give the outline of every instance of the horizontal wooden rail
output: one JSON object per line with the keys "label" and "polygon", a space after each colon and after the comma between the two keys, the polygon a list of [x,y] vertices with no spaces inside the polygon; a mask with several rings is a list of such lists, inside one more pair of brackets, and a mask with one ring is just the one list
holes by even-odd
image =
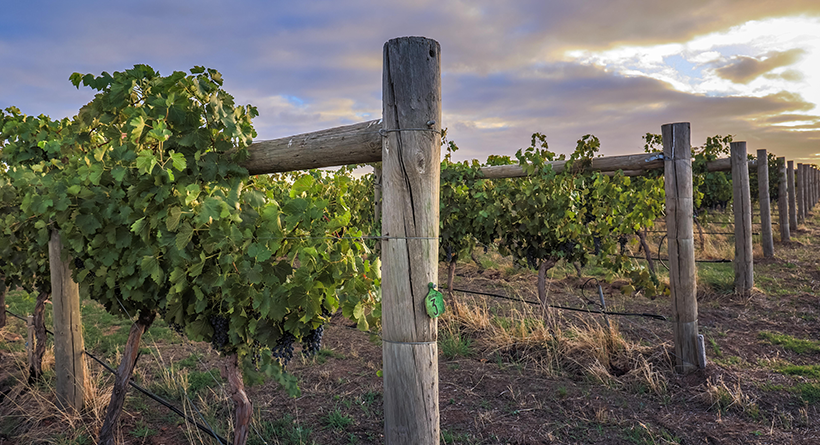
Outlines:
{"label": "horizontal wooden rail", "polygon": [[[355,164],[380,162],[382,155],[382,121],[379,119],[271,140],[255,142],[249,148],[249,157],[243,164],[251,175],[265,174]],[[646,170],[663,168],[663,156],[659,153],[634,154],[594,158],[588,170],[599,171],[611,174],[621,169],[626,176],[637,176]],[[481,171],[487,179],[509,178],[526,176],[520,165],[482,166]],[[731,171],[731,158],[721,158],[707,163],[707,171]],[[563,172],[567,161],[549,162],[557,173]],[[758,160],[749,160],[749,168],[756,168]]]}
{"label": "horizontal wooden rail", "polygon": [[[707,162],[706,167],[708,172],[727,171],[731,171],[732,167],[731,158],[721,158],[713,161]],[[757,168],[757,160],[748,160],[748,168]]]}
{"label": "horizontal wooden rail", "polygon": [[[620,170],[628,171],[633,170],[643,170],[659,168],[663,168],[663,156],[658,153],[644,153],[638,154],[594,158],[588,170],[592,170],[606,172],[614,172]],[[482,173],[489,179],[520,177],[526,176],[520,165],[502,165],[498,166],[490,166],[481,168]],[[553,161],[547,163],[553,166],[555,173],[560,173],[564,171],[566,166],[567,161]]]}
{"label": "horizontal wooden rail", "polygon": [[380,162],[382,157],[382,137],[379,131],[382,127],[379,119],[271,140],[253,143],[249,148],[249,158],[242,164],[253,175],[273,173],[364,163]]}

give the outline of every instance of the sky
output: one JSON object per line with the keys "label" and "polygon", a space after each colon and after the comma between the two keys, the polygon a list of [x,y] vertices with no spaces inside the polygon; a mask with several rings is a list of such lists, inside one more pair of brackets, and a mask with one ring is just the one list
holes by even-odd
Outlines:
{"label": "sky", "polygon": [[146,0],[136,3],[111,0],[75,0],[71,2],[0,0],[0,108],[15,106],[27,114],[71,117],[94,96],[90,89],[71,86],[70,74],[122,71],[136,64],[149,64],[164,75],[202,65],[222,72],[227,90],[239,104],[254,104],[261,113],[254,121],[259,141],[381,118],[382,46],[390,38],[414,35],[438,40],[442,51],[442,125],[460,148],[453,159],[485,159],[489,155],[511,155],[529,145],[532,132],[545,133],[553,152],[570,154],[581,136],[591,133],[600,139],[602,155],[642,153],[644,133],[659,133],[664,123],[691,122],[693,146],[702,145],[708,136],[732,134],[735,140],[745,140],[750,154],[761,148],[804,164],[820,162],[820,3],[816,0],[694,0],[687,2],[648,0],[413,0],[292,1]]}

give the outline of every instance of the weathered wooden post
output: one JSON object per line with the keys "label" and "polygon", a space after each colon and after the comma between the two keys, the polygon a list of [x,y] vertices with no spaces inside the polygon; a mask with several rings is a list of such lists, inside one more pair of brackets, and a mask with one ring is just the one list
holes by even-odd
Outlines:
{"label": "weathered wooden post", "polygon": [[383,90],[383,142],[382,163],[383,175],[382,322],[385,444],[438,444],[440,437],[437,340],[437,322],[426,313],[424,299],[429,290],[428,283],[438,283],[441,87],[440,47],[436,41],[420,37],[407,37],[388,41],[384,47]]}
{"label": "weathered wooden post", "polygon": [[676,360],[676,370],[681,373],[689,372],[698,368],[699,359],[698,348],[698,313],[696,295],[696,276],[693,229],[693,188],[689,123],[675,123],[662,125],[662,134],[664,150],[664,166],[666,205],[666,221],[667,227],[670,283],[672,302],[672,314],[674,326],[674,341]]}
{"label": "weathered wooden post", "polygon": [[794,161],[788,161],[787,173],[789,208],[789,217],[790,229],[797,230],[797,216],[796,201],[795,182]]}
{"label": "weathered wooden post", "polygon": [[84,345],[80,312],[80,301],[78,285],[72,279],[68,261],[63,261],[61,257],[63,250],[59,232],[52,228],[49,244],[49,255],[50,273],[52,292],[56,389],[58,404],[63,408],[73,409],[79,412],[83,408],[86,373],[86,367],[83,355]]}
{"label": "weathered wooden post", "polygon": [[798,222],[804,222],[805,218],[805,201],[806,203],[805,194],[805,190],[804,165],[801,163],[797,163],[797,182],[796,186],[797,192],[797,214]]}
{"label": "weathered wooden post", "polygon": [[735,250],[734,267],[735,271],[734,288],[736,293],[742,295],[749,295],[754,284],[753,277],[753,260],[751,203],[747,157],[746,141],[730,143],[732,164],[733,206],[735,229]]}
{"label": "weathered wooden post", "polygon": [[758,149],[757,154],[758,185],[761,222],[761,240],[764,257],[770,258],[774,256],[774,249],[772,228],[771,221],[771,203],[769,189],[768,164],[767,149]]}
{"label": "weathered wooden post", "polygon": [[779,157],[777,159],[779,170],[778,197],[778,204],[779,218],[778,223],[780,231],[781,242],[786,242],[790,241],[790,229],[789,212],[788,195],[787,176],[786,161],[785,157]]}
{"label": "weathered wooden post", "polygon": [[[381,220],[382,214],[382,167],[381,163],[373,164],[374,172],[374,220],[374,224]],[[381,251],[381,240],[376,240],[374,249],[377,253]]]}

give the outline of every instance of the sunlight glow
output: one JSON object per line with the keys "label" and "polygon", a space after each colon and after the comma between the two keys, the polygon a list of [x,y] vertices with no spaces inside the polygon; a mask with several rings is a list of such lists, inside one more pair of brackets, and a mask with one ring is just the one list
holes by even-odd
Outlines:
{"label": "sunlight glow", "polygon": [[580,50],[569,51],[564,55],[574,61],[601,67],[626,76],[645,76],[665,82],[675,89],[683,92],[713,96],[732,96],[761,97],[786,91],[798,95],[815,106],[815,114],[820,98],[820,19],[799,16],[748,22],[723,32],[700,36],[682,44],[622,47],[600,52]]}

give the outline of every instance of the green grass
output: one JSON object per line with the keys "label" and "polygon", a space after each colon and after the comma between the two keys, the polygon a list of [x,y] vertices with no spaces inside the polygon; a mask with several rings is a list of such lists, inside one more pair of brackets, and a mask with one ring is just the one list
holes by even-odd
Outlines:
{"label": "green grass", "polygon": [[816,379],[820,379],[820,365],[787,365],[776,369],[777,371],[787,375],[792,375],[806,377]]}
{"label": "green grass", "polygon": [[330,428],[341,431],[345,430],[349,426],[353,424],[353,418],[347,415],[342,413],[340,409],[337,407],[326,416],[321,419],[324,424]]}
{"label": "green grass", "polygon": [[800,354],[820,353],[820,341],[809,340],[805,339],[799,339],[789,335],[766,331],[762,331],[757,334],[759,338],[771,344],[781,346],[785,349]]}
{"label": "green grass", "polygon": [[439,341],[438,341],[441,353],[446,358],[451,359],[460,356],[466,357],[472,355],[473,351],[471,345],[472,341],[470,338],[462,336],[458,330],[452,331],[447,329],[439,330],[440,334]]}
{"label": "green grass", "polygon": [[315,445],[315,441],[309,440],[312,430],[303,426],[289,414],[285,414],[281,419],[270,421],[262,421],[258,427],[259,432],[264,441],[256,434],[249,435],[247,445],[264,445],[267,443],[276,443],[282,445]]}
{"label": "green grass", "polygon": [[195,371],[190,372],[188,376],[188,391],[192,396],[205,389],[219,386],[224,382],[218,370],[212,368],[211,372],[207,371],[203,372]]}
{"label": "green grass", "polygon": [[798,394],[803,400],[812,405],[820,403],[820,383],[801,383],[794,386],[792,390]]}
{"label": "green grass", "polygon": [[697,263],[698,275],[698,283],[703,284],[717,292],[722,293],[729,293],[733,292],[734,284],[733,280],[734,272],[732,263]]}

